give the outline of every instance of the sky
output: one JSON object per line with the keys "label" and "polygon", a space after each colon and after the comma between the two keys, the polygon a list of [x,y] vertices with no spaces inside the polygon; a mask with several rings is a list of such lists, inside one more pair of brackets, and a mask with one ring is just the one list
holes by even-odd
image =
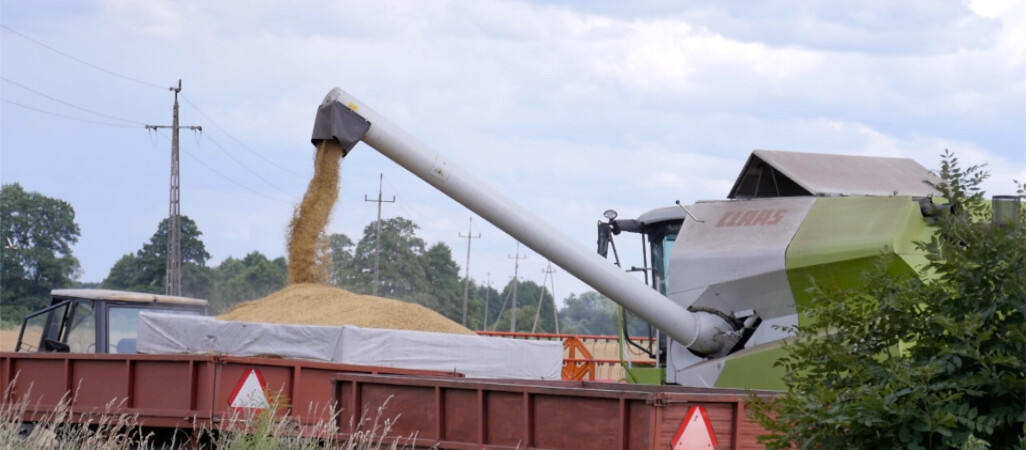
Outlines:
{"label": "sky", "polygon": [[[940,153],[949,148],[965,164],[985,164],[992,175],[984,187],[990,194],[1014,194],[1014,180],[1026,181],[1026,2],[1008,0],[835,2],[792,0],[734,2],[649,0],[639,1],[382,0],[378,1],[13,0],[0,3],[0,180],[71,203],[82,233],[72,252],[81,261],[80,281],[100,282],[122,255],[138,251],[168,214],[170,135],[143,126],[171,124],[173,95],[168,88],[182,79],[180,125],[203,127],[203,132],[181,131],[181,212],[197,222],[213,264],[257,250],[270,257],[285,255],[286,226],[312,175],[314,149],[309,141],[316,107],[331,88],[340,86],[428,145],[591,250],[595,245],[595,224],[609,208],[628,218],[659,207],[725,197],[751,151],[761,149],[912,158],[929,169],[939,169]],[[473,217],[470,278],[500,288],[513,277],[516,241],[362,143],[342,162],[342,189],[327,231],[358,240],[375,216],[380,174],[384,179],[382,217],[402,216],[416,222],[426,243],[447,243],[464,274],[469,220]],[[519,276],[541,284],[547,260],[523,248]],[[589,288],[558,267],[551,281],[558,299]],[[641,265],[640,241],[623,234],[617,241],[626,265]]]}

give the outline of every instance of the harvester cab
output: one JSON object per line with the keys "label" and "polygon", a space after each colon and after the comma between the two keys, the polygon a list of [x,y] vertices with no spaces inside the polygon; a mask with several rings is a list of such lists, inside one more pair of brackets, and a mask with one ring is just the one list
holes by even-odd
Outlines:
{"label": "harvester cab", "polygon": [[56,289],[51,292],[51,305],[27,315],[23,321],[15,351],[90,353],[135,353],[138,318],[140,312],[153,312],[196,315],[206,315],[208,311],[207,301],[193,298],[99,289]]}

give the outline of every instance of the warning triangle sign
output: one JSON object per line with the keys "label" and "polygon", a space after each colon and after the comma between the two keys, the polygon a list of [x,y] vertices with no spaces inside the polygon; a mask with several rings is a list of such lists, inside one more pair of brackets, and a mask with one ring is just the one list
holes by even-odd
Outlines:
{"label": "warning triangle sign", "polygon": [[248,369],[242,376],[228,399],[231,407],[241,409],[264,409],[270,406],[265,393],[266,388],[266,384],[259,370],[257,369]]}
{"label": "warning triangle sign", "polygon": [[676,433],[671,441],[672,450],[713,450],[717,448],[718,444],[706,411],[705,407],[701,406],[692,406],[689,410]]}

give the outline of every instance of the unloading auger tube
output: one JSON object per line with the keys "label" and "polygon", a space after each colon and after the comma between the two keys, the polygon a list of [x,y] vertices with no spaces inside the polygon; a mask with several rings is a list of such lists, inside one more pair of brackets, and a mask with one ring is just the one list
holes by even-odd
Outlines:
{"label": "unloading auger tube", "polygon": [[343,90],[336,88],[330,91],[318,109],[312,136],[314,145],[339,143],[345,156],[361,139],[378,151],[571,274],[664,332],[678,342],[703,355],[723,355],[736,343],[739,333],[732,324],[714,313],[689,311],[609,263],[598,255],[572,243],[571,239],[554,228],[539,217],[516,204],[502,194],[455,165]]}

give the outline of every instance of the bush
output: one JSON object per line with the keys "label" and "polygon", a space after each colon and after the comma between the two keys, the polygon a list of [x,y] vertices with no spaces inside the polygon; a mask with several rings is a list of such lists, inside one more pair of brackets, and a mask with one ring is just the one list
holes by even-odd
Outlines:
{"label": "bush", "polygon": [[1024,418],[1026,414],[1026,248],[1026,221],[1021,214],[1013,223],[997,226],[989,224],[990,211],[978,185],[988,176],[979,165],[963,169],[950,151],[942,155],[941,182],[934,186],[949,203],[953,212],[936,217],[934,238],[916,245],[927,257],[924,279],[913,277],[896,278],[886,272],[884,260],[859,289],[836,290],[824,285],[813,288],[815,299],[807,315],[810,323],[790,328],[797,337],[785,346],[787,353],[777,364],[786,369],[786,392],[768,402],[752,398],[753,415],[770,434],[759,439],[770,449],[894,448],[907,449],[962,448],[1024,448]]}

